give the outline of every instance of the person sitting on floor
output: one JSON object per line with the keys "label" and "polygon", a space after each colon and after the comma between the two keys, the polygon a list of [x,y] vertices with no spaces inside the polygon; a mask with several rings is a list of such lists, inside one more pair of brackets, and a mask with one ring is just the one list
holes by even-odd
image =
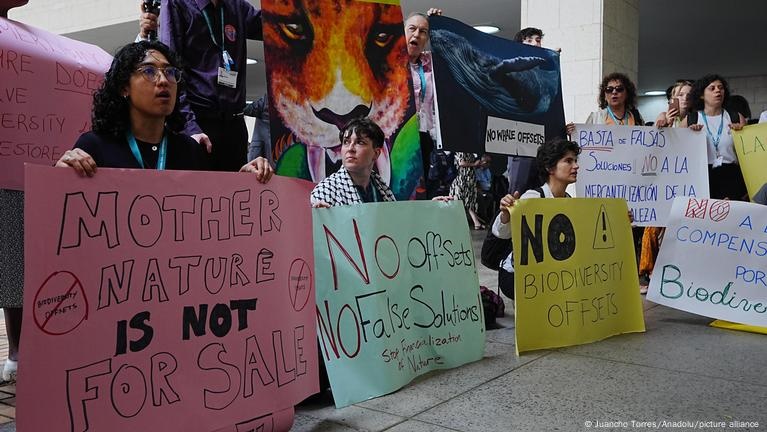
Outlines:
{"label": "person sitting on floor", "polygon": [[[510,223],[511,212],[516,201],[520,199],[537,198],[560,198],[569,197],[566,191],[567,186],[576,182],[579,167],[578,162],[578,156],[581,150],[577,143],[560,138],[555,138],[539,147],[536,157],[536,161],[539,177],[544,183],[541,187],[526,191],[521,197],[518,191],[503,197],[500,203],[500,212],[494,221],[492,228],[492,234],[499,239],[511,239]],[[513,251],[500,262],[498,280],[499,289],[508,297],[514,300],[514,282]]]}

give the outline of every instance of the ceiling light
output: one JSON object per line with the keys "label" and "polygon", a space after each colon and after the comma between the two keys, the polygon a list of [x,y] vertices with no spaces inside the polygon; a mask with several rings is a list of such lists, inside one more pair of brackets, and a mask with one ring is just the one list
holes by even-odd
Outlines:
{"label": "ceiling light", "polygon": [[491,34],[496,33],[500,31],[500,28],[496,26],[492,25],[478,25],[474,26],[474,29],[489,34]]}
{"label": "ceiling light", "polygon": [[249,58],[246,59],[246,64],[250,65],[253,64],[257,64],[258,62],[258,60]]}
{"label": "ceiling light", "polygon": [[667,93],[664,91],[657,90],[655,91],[648,91],[643,94],[646,96],[659,96],[664,95]]}

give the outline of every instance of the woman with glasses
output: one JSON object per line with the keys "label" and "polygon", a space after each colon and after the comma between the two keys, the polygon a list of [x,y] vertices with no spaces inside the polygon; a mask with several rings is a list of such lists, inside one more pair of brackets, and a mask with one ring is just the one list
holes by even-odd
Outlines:
{"label": "woman with glasses", "polygon": [[[605,76],[600,84],[598,101],[600,110],[591,113],[586,121],[587,124],[626,126],[644,126],[644,121],[636,106],[637,98],[635,85],[626,74],[614,72]],[[641,253],[641,245],[644,229],[640,227],[634,227],[632,231],[635,253],[638,258]],[[646,293],[646,289],[640,286],[640,293]],[[639,261],[635,270],[639,272]]]}
{"label": "woman with glasses", "polygon": [[[644,126],[644,121],[636,106],[637,98],[635,85],[625,74],[619,73],[612,73],[605,76],[600,84],[598,100],[600,110],[591,113],[586,120],[585,124]],[[571,122],[566,125],[566,133],[571,136],[575,131],[575,124]]]}
{"label": "woman with glasses", "polygon": [[[101,87],[94,95],[92,118],[92,131],[84,134],[80,137],[72,150],[66,151],[55,166],[74,168],[82,176],[94,176],[98,167],[152,169],[202,170],[207,167],[205,155],[200,145],[192,138],[182,133],[184,121],[179,109],[178,99],[183,82],[178,57],[165,45],[156,41],[142,41],[122,47],[116,55]],[[255,172],[259,181],[267,182],[273,172],[265,158],[258,158],[243,166],[241,171]]]}
{"label": "woman with glasses", "polygon": [[612,73],[604,77],[600,85],[600,90],[598,100],[600,110],[591,113],[586,121],[587,124],[621,125],[638,126],[643,126],[644,124],[642,117],[636,107],[637,98],[635,85],[625,74],[619,73]]}

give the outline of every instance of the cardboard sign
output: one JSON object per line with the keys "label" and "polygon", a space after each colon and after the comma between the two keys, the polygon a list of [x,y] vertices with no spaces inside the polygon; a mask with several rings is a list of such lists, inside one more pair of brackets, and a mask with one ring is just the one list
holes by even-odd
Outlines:
{"label": "cardboard sign", "polygon": [[735,149],[737,154],[738,160],[747,188],[749,196],[752,197],[767,183],[767,170],[764,169],[767,164],[767,123],[745,126],[741,131],[732,131]]}
{"label": "cardboard sign", "polygon": [[318,334],[336,405],[341,407],[395,391],[420,375],[432,370],[452,368],[482,358],[485,341],[483,312],[473,251],[462,204],[458,203],[419,202],[377,203],[313,210],[316,265],[317,307]]}
{"label": "cardboard sign", "polygon": [[17,419],[20,430],[153,430],[174,431],[253,430],[241,425],[275,424],[283,430],[293,405],[317,390],[318,375],[310,240],[309,183],[276,177],[267,185],[260,185],[251,174],[100,169],[94,178],[81,178],[71,169],[27,165],[25,207],[25,288],[22,357],[26,359],[19,378]]}
{"label": "cardboard sign", "polygon": [[708,199],[679,198],[674,201],[670,220],[652,276],[647,296],[648,300],[697,314],[741,324],[763,327],[767,326],[767,206],[749,203]]}
{"label": "cardboard sign", "polygon": [[527,199],[521,200],[513,207],[511,223],[514,255],[516,338],[517,352],[575,345],[598,341],[614,335],[645,331],[632,237],[625,201],[614,199]]}
{"label": "cardboard sign", "polygon": [[92,94],[101,84],[112,58],[99,47],[76,41],[10,20],[0,18],[0,187],[7,189],[23,190],[24,162],[52,166],[80,135],[90,129]]}
{"label": "cardboard sign", "polygon": [[673,199],[677,196],[709,197],[705,134],[682,128],[660,128],[639,126],[586,125],[578,124],[573,138],[582,150],[578,160],[580,167],[576,184],[578,198],[622,198],[626,200],[636,226],[665,226]]}

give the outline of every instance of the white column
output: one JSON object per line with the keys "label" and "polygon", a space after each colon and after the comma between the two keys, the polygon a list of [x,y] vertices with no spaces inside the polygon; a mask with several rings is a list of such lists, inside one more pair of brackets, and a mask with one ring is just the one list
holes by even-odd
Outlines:
{"label": "white column", "polygon": [[562,48],[561,61],[563,96],[567,121],[584,122],[589,113],[597,109],[598,87],[604,74],[615,72],[624,72],[636,83],[638,67],[639,0],[521,0],[521,27],[539,27],[544,33],[543,45],[548,48]]}

